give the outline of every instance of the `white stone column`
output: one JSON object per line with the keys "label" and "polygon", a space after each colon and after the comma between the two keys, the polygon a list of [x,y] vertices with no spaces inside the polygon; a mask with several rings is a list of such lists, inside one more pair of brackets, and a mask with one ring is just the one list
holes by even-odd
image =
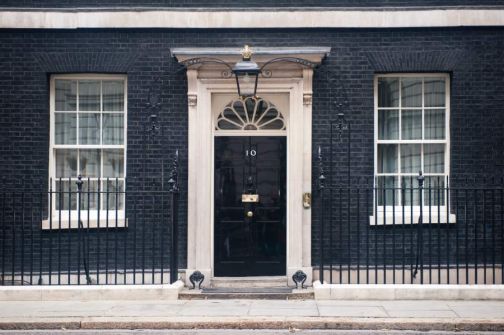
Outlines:
{"label": "white stone column", "polygon": [[288,130],[288,152],[287,156],[288,162],[288,180],[287,182],[288,198],[287,251],[287,277],[289,284],[293,285],[292,276],[298,270],[304,270],[303,264],[304,242],[303,232],[304,218],[302,198],[303,194],[304,139],[303,110],[303,89],[302,80],[298,80],[298,82],[290,92],[290,106]]}
{"label": "white stone column", "polygon": [[[211,276],[211,257],[209,252],[210,248],[211,230],[210,226],[211,214],[205,211],[204,207],[209,207],[208,200],[211,196],[209,187],[204,186],[209,185],[208,181],[210,172],[201,168],[201,159],[207,160],[212,158],[208,154],[211,150],[203,147],[209,145],[210,138],[209,134],[202,133],[202,129],[206,129],[211,130],[210,125],[206,125],[210,119],[210,115],[204,107],[205,105],[201,100],[201,89],[198,80],[198,71],[195,69],[187,69],[188,91],[188,208],[187,264],[186,279],[186,284],[190,286],[189,277],[195,270],[201,271],[205,276],[205,283],[207,283]],[[208,166],[212,165],[208,161]]]}
{"label": "white stone column", "polygon": [[[313,69],[303,69],[303,139],[303,192],[312,195],[312,94]],[[311,231],[312,227],[311,220],[311,205],[310,208],[303,208],[303,266],[307,268],[309,272],[307,282],[311,282]]]}
{"label": "white stone column", "polygon": [[311,207],[306,209],[303,205],[303,194],[312,192],[311,182],[312,174],[312,90],[313,69],[303,69],[303,75],[299,91],[295,92],[298,96],[296,103],[299,108],[291,107],[291,111],[296,113],[290,117],[291,134],[292,140],[290,142],[293,146],[289,151],[289,155],[293,155],[297,165],[290,170],[295,172],[288,186],[295,187],[295,193],[288,192],[295,197],[290,204],[295,206],[294,210],[289,211],[297,218],[290,218],[289,223],[289,252],[290,250],[287,275],[289,283],[293,285],[292,274],[298,270],[302,271],[308,276],[305,284],[311,285],[312,281],[311,250]]}

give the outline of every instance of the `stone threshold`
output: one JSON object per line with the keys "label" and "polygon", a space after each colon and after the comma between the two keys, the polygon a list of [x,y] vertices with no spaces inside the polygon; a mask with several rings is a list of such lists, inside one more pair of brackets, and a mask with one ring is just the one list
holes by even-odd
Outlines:
{"label": "stone threshold", "polygon": [[179,293],[179,299],[184,300],[226,300],[230,299],[263,300],[310,300],[314,298],[314,292],[312,288],[299,289],[295,289],[287,287],[253,287],[251,288],[219,288],[213,289],[213,288],[198,290],[191,290],[187,289],[183,290]]}

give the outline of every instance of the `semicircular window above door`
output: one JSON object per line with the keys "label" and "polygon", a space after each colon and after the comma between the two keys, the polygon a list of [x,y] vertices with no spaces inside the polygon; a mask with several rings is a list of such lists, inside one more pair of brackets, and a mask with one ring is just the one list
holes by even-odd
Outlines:
{"label": "semicircular window above door", "polygon": [[239,99],[233,100],[226,105],[223,110],[218,116],[216,122],[216,130],[245,130],[252,131],[256,130],[265,131],[272,130],[277,131],[286,129],[286,125],[285,120],[282,114],[274,104],[261,98],[250,97],[243,99]]}

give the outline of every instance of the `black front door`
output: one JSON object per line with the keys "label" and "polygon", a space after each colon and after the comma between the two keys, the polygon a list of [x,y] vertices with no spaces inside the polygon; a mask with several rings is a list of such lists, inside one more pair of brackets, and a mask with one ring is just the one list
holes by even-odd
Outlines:
{"label": "black front door", "polygon": [[286,137],[249,137],[227,136],[225,137],[215,137],[215,172],[214,185],[215,207],[214,230],[215,276],[253,276],[286,275]]}

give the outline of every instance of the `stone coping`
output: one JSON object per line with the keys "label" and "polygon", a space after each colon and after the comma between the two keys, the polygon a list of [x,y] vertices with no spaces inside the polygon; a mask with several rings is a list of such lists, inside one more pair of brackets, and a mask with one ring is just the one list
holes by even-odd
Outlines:
{"label": "stone coping", "polygon": [[313,287],[316,300],[416,300],[504,300],[504,285],[455,285],[401,284],[396,285],[390,284],[323,284],[319,281],[314,281]]}
{"label": "stone coping", "polygon": [[79,301],[102,300],[150,300],[154,299],[169,300],[177,300],[179,293],[184,287],[183,281],[179,280],[173,284],[151,285],[91,285],[87,286],[83,285],[37,286],[0,286],[0,301]]}

